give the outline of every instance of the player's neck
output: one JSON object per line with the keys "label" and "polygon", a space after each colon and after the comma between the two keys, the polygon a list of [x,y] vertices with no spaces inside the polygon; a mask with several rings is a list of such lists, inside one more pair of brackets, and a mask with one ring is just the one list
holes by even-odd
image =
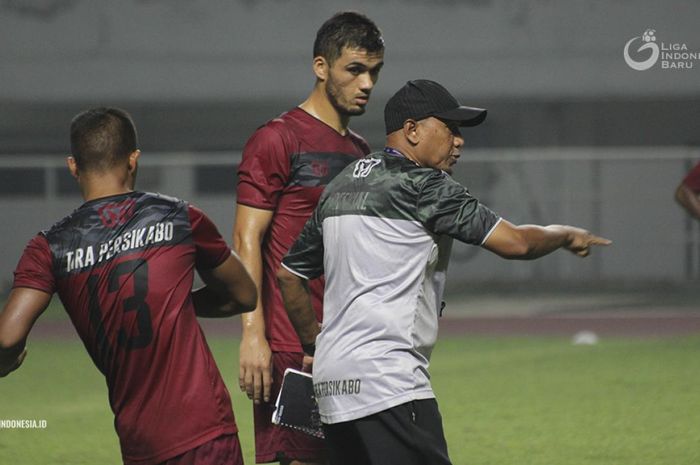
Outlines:
{"label": "player's neck", "polygon": [[108,176],[97,176],[86,179],[82,179],[79,183],[84,200],[87,201],[132,192],[133,190],[133,183],[120,177]]}
{"label": "player's neck", "polygon": [[341,115],[328,99],[324,90],[316,86],[306,100],[298,106],[311,115],[329,126],[342,135],[347,134],[350,117],[346,115]]}

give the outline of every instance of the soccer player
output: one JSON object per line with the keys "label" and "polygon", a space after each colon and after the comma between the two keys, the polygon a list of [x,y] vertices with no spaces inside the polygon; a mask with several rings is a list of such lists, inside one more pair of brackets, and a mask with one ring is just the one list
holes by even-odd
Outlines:
{"label": "soccer player", "polygon": [[692,170],[688,172],[677,188],[675,194],[675,200],[688,214],[697,220],[700,220],[700,163],[698,163]]}
{"label": "soccer player", "polygon": [[[139,155],[136,131],[130,116],[121,109],[99,108],[79,113],[72,121],[70,133],[72,155],[67,158],[68,169],[78,182],[85,203],[49,229],[36,235],[28,244],[16,268],[13,288],[0,316],[0,377],[18,368],[26,356],[25,341],[33,325],[57,292],[92,360],[105,377],[124,463],[128,465],[205,465],[239,465],[243,463],[231,401],[196,317],[225,317],[252,310],[257,298],[256,288],[247,271],[205,214],[182,200],[134,190]],[[206,285],[192,292],[195,268]]]}
{"label": "soccer player", "polygon": [[[239,171],[236,215],[233,238],[234,247],[260,288],[260,300],[254,312],[243,316],[243,329],[240,350],[240,386],[254,402],[256,459],[259,463],[277,461],[286,464],[322,462],[324,454],[323,443],[316,438],[270,424],[273,406],[284,371],[287,367],[301,368],[302,352],[298,339],[287,317],[275,278],[275,273],[281,260],[311,214],[325,185],[348,164],[370,152],[367,143],[347,127],[351,117],[363,114],[383,63],[384,42],[377,26],[366,16],[353,12],[335,14],[318,29],[314,45],[312,67],[316,80],[313,90],[305,102],[260,127],[246,143]],[[323,280],[317,279],[309,283],[317,316],[321,321]]]}
{"label": "soccer player", "polygon": [[[459,127],[479,125],[486,116],[486,110],[462,106],[446,89],[432,80],[410,81],[389,100],[385,108],[386,148],[351,164],[327,186],[312,217],[284,259],[278,274],[285,304],[307,356],[313,360],[313,381],[332,465],[450,465],[440,416],[428,373],[429,359],[437,337],[438,320],[452,238],[478,245],[505,258],[535,259],[561,247],[585,257],[592,246],[608,244],[607,240],[571,226],[513,225],[479,202],[467,189],[449,176],[464,143]],[[326,273],[324,327],[320,330],[305,282]]]}

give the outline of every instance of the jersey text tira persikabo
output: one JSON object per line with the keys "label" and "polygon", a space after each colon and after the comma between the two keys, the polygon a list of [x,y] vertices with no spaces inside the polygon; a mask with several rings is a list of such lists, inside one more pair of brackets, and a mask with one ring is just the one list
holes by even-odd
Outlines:
{"label": "jersey text tira persikabo", "polygon": [[434,397],[430,384],[428,370],[429,358],[437,337],[437,325],[452,237],[477,246],[482,244],[499,221],[499,217],[472,197],[464,187],[439,170],[419,167],[404,157],[381,152],[372,154],[350,165],[328,185],[312,217],[283,261],[283,266],[302,277],[311,278],[325,272],[324,323],[318,338],[313,370],[314,384],[322,419],[326,423],[336,423],[364,417],[409,401]]}

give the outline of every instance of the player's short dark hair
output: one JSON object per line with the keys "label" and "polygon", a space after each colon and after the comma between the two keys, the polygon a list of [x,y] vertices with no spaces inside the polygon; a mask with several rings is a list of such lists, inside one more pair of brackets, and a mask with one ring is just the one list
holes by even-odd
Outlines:
{"label": "player's short dark hair", "polygon": [[384,41],[381,32],[374,22],[366,16],[360,13],[351,11],[337,13],[325,22],[317,32],[313,50],[314,58],[320,56],[324,58],[331,64],[340,56],[344,47],[358,48],[363,49],[370,53],[377,53],[384,50]]}
{"label": "player's short dark hair", "polygon": [[85,171],[92,171],[103,172],[117,165],[124,160],[137,149],[137,133],[131,116],[125,111],[118,108],[101,107],[83,111],[73,118],[70,129],[71,153],[74,158],[79,169]]}

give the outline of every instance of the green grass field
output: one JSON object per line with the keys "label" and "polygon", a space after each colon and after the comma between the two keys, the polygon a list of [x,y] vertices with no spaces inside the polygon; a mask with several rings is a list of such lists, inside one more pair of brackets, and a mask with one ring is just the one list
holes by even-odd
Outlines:
{"label": "green grass field", "polygon": [[[432,375],[444,421],[451,458],[455,464],[542,465],[602,465],[645,464],[697,465],[700,461],[700,337],[652,340],[608,339],[595,346],[573,346],[563,338],[501,338],[473,337],[441,339],[433,356]],[[23,419],[47,420],[47,429],[0,429],[0,464],[24,465],[53,464],[121,464],[104,382],[76,337],[72,342],[31,340],[25,366],[0,382],[0,420]],[[209,341],[232,394],[246,463],[254,464],[250,402],[238,391],[236,379],[238,342],[232,338]]]}

